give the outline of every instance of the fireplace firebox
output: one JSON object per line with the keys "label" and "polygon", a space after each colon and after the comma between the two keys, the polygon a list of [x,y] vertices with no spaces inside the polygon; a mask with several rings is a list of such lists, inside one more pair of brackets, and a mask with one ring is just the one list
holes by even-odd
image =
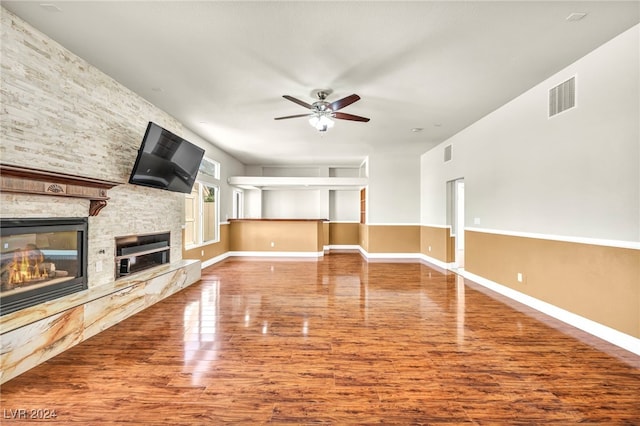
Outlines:
{"label": "fireplace firebox", "polygon": [[0,316],[83,290],[87,289],[87,263],[88,223],[87,218],[35,218],[33,219],[1,219],[0,250],[1,255],[0,262],[1,267],[0,280]]}
{"label": "fireplace firebox", "polygon": [[116,279],[157,266],[165,264],[170,262],[170,232],[152,233],[151,234],[135,235],[116,237],[115,242],[116,249],[115,258],[115,269]]}

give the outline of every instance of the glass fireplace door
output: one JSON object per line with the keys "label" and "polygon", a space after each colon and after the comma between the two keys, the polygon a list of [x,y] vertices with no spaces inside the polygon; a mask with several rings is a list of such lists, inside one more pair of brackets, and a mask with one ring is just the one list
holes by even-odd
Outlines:
{"label": "glass fireplace door", "polygon": [[0,290],[0,312],[4,314],[72,293],[86,288],[86,266],[87,222],[85,218],[75,218],[71,219],[24,219],[2,220],[2,232],[0,244],[1,261]]}

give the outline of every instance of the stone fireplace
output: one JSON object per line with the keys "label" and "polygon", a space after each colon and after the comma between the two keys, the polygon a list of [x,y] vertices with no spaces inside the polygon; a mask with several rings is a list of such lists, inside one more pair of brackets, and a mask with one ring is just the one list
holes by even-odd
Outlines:
{"label": "stone fireplace", "polygon": [[0,241],[0,316],[83,290],[87,289],[87,246],[88,232],[87,218],[39,218],[35,219],[2,219]]}
{"label": "stone fireplace", "polygon": [[[44,218],[36,217],[40,212],[27,213],[23,216],[17,217],[1,217],[0,222],[0,317],[5,315],[88,289],[88,217],[56,217]],[[0,164],[0,189],[1,193],[39,195],[60,198],[89,199],[88,216],[96,216],[107,204],[107,190],[115,186],[114,182],[12,165]]]}

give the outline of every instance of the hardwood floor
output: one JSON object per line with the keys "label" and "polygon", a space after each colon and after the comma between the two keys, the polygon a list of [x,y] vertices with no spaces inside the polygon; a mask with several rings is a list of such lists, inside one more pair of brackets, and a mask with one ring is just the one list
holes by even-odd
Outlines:
{"label": "hardwood floor", "polygon": [[367,263],[357,254],[332,254],[319,261],[291,260],[226,260],[203,271],[201,281],[1,386],[2,425],[27,423],[17,410],[55,410],[57,424],[213,424],[228,422],[239,424],[288,423],[368,424],[377,423],[414,424],[640,424],[640,358],[464,280],[417,263]]}

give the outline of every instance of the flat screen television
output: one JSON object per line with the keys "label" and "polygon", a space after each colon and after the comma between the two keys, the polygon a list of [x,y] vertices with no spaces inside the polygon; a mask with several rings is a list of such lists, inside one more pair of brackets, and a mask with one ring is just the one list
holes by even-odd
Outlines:
{"label": "flat screen television", "polygon": [[192,189],[202,159],[204,154],[204,150],[154,123],[149,122],[128,183],[178,192],[190,193]]}

